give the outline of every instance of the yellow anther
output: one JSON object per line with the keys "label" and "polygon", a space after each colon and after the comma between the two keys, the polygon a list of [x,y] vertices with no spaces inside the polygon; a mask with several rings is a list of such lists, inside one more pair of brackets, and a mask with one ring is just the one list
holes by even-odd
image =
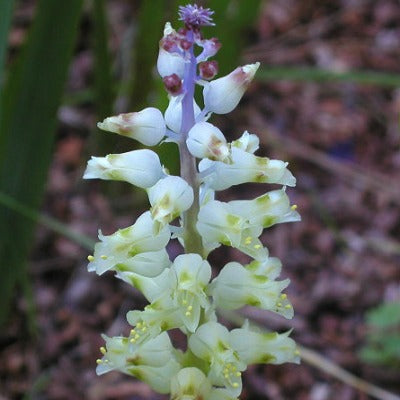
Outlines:
{"label": "yellow anther", "polygon": [[138,322],[136,325],[137,328],[141,328],[142,324],[141,322]]}
{"label": "yellow anther", "polygon": [[101,255],[101,257],[100,255],[101,259],[106,260],[108,257],[105,255]]}
{"label": "yellow anther", "polygon": [[132,336],[134,336],[136,333],[135,329],[131,329],[130,334]]}
{"label": "yellow anther", "polygon": [[135,334],[134,338],[136,339],[136,340],[140,338],[140,335],[139,334]]}
{"label": "yellow anther", "polygon": [[185,314],[185,316],[189,317],[191,314],[191,312],[187,311]]}
{"label": "yellow anther", "polygon": [[300,352],[297,348],[294,352],[295,355],[298,356],[300,355]]}
{"label": "yellow anther", "polygon": [[88,255],[87,259],[88,259],[89,262],[95,261],[93,260],[95,259],[93,255]]}
{"label": "yellow anther", "polygon": [[249,236],[245,238],[245,244],[247,244],[247,245],[251,243],[252,239],[252,238],[253,237]]}
{"label": "yellow anther", "polygon": [[278,302],[280,303],[277,303],[278,308],[279,307],[282,307],[282,303]]}
{"label": "yellow anther", "polygon": [[237,372],[235,373],[236,377],[240,377],[241,375],[241,373],[239,372]]}
{"label": "yellow anther", "polygon": [[101,348],[100,346],[100,351],[104,356],[106,353],[106,348],[102,346]]}
{"label": "yellow anther", "polygon": [[144,325],[141,329],[142,332],[146,332],[147,331],[147,327],[145,326]]}
{"label": "yellow anther", "polygon": [[297,209],[299,207],[295,204],[291,206],[291,210],[293,210],[293,211]]}
{"label": "yellow anther", "polygon": [[130,341],[130,343],[134,344],[136,341],[136,339],[135,338],[131,338]]}
{"label": "yellow anther", "polygon": [[189,302],[186,300],[182,300],[182,304],[185,305]]}
{"label": "yellow anther", "polygon": [[188,306],[187,309],[188,311],[192,311],[193,310],[193,306],[189,305],[191,306]]}
{"label": "yellow anther", "polygon": [[99,366],[101,364],[104,362],[100,359],[97,359],[96,362]]}
{"label": "yellow anther", "polygon": [[262,246],[259,244],[255,244],[257,245],[254,245],[255,250],[256,249],[260,249]]}
{"label": "yellow anther", "polygon": [[235,382],[231,385],[235,388],[236,388],[240,385],[236,382]]}
{"label": "yellow anther", "polygon": [[283,300],[285,300],[287,297],[287,295],[285,294],[281,294],[280,298]]}
{"label": "yellow anther", "polygon": [[229,374],[224,374],[225,379],[228,379],[229,378]]}
{"label": "yellow anther", "polygon": [[284,307],[287,309],[291,309],[293,307],[289,304],[288,304]]}

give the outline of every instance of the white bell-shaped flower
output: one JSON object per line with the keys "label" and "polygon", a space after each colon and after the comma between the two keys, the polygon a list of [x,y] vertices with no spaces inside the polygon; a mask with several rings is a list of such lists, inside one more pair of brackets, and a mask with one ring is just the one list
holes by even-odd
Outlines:
{"label": "white bell-shaped flower", "polygon": [[214,242],[224,244],[229,246],[238,247],[240,244],[243,232],[246,227],[246,220],[239,215],[234,214],[227,203],[219,202],[221,201],[212,200],[200,208],[198,216],[197,229],[205,243],[212,243]]}
{"label": "white bell-shaped flower", "polygon": [[148,194],[151,207],[151,214],[154,220],[158,222],[162,226],[170,222],[177,217],[183,212],[190,208],[193,202],[194,197],[193,190],[189,184],[183,179],[177,176],[168,176],[160,180],[152,187],[148,189]]}
{"label": "white bell-shaped flower", "polygon": [[181,368],[175,356],[175,350],[169,338],[168,334],[165,332],[154,338],[136,345],[131,342],[128,337],[112,337],[112,338],[102,335],[106,342],[105,348],[102,348],[103,358],[97,361],[98,365],[96,371],[99,376],[115,369],[127,374],[138,377],[149,385],[155,390],[161,393],[168,393],[170,390],[170,382],[173,376],[177,374]]}
{"label": "white bell-shaped flower", "polygon": [[97,124],[98,128],[107,131],[115,133],[137,140],[143,144],[149,146],[157,145],[165,135],[166,131],[166,125],[162,113],[156,108],[150,107],[138,112],[133,112],[110,117],[106,118],[104,121]]}
{"label": "white bell-shaped flower", "polygon": [[127,314],[127,322],[134,327],[131,331],[129,339],[132,344],[139,344],[157,336],[162,332],[172,329],[179,328],[183,326],[180,314],[174,305],[170,296],[162,296],[162,297],[146,306],[143,311],[135,310],[129,311]]}
{"label": "white bell-shaped flower", "polygon": [[230,332],[230,342],[241,360],[248,364],[260,363],[271,364],[280,364],[288,362],[296,363],[300,362],[299,354],[300,354],[293,339],[289,338],[290,331],[282,334],[279,334],[275,332],[265,333],[261,333],[251,330],[247,327],[235,329]]}
{"label": "white bell-shaped flower", "polygon": [[290,206],[290,201],[284,189],[280,189],[269,192],[252,200],[242,200],[232,201],[228,203],[234,213],[239,215],[246,219],[250,226],[262,226],[263,228],[267,228],[275,224],[279,223],[300,221],[302,219],[296,210],[297,206]]}
{"label": "white bell-shaped flower", "polygon": [[[149,276],[156,276],[166,267],[170,264],[165,248],[170,238],[170,232],[168,227],[161,228],[155,235],[153,227],[154,223],[149,212],[144,212],[133,225],[117,231],[113,235],[106,236],[99,234],[100,243],[95,244],[94,255],[89,257],[88,271],[95,271],[100,275],[109,270],[127,270],[132,271]],[[148,258],[147,264],[142,258],[135,258],[140,255]],[[148,268],[143,268],[145,264]]]}
{"label": "white bell-shaped flower", "polygon": [[206,361],[209,366],[208,378],[215,386],[224,386],[228,391],[230,395],[236,396],[240,394],[242,388],[241,371],[245,370],[248,365],[239,358],[237,353],[230,343],[230,333],[226,327],[216,322],[209,322],[200,326],[197,330],[189,339],[188,345],[191,351],[198,357]]}
{"label": "white bell-shaped flower", "polygon": [[258,62],[254,64],[250,64],[237,68],[228,75],[214,80],[206,84],[203,92],[205,108],[209,111],[218,114],[225,114],[231,112],[236,107],[253,78],[260,64]]}
{"label": "white bell-shaped flower", "polygon": [[211,277],[211,268],[209,263],[201,258],[198,254],[184,254],[177,257],[174,261],[171,270],[175,275],[176,279],[176,286],[171,294],[176,306],[179,307],[182,320],[184,325],[190,332],[194,332],[198,326],[200,318],[201,309],[207,310],[210,306],[208,298],[205,291]]}
{"label": "white bell-shaped flower", "polygon": [[[176,133],[181,133],[182,113],[182,104],[183,96],[170,96],[169,103],[164,115],[166,124],[169,129]],[[199,107],[193,99],[194,116],[197,117],[201,111]]]}
{"label": "white bell-shaped flower", "polygon": [[148,188],[152,186],[164,175],[158,155],[153,151],[146,149],[141,149],[119,154],[111,154],[104,157],[92,157],[89,161],[83,177],[85,179],[97,179],[125,181],[141,188]]}
{"label": "white bell-shaped flower", "polygon": [[186,143],[189,150],[192,155],[198,158],[207,158],[213,160],[218,160],[226,163],[229,160],[230,152],[229,146],[226,141],[225,137],[219,129],[210,123],[206,122],[199,122],[192,127],[188,133],[188,137]]}
{"label": "white bell-shaped flower", "polygon": [[212,281],[211,288],[211,292],[216,306],[226,309],[237,309],[247,305],[253,306],[278,313],[289,319],[293,317],[293,308],[287,299],[287,294],[282,294],[282,290],[286,288],[289,284],[290,280],[279,281],[271,280],[268,276],[255,273],[236,262],[230,262],[224,266],[217,277]]}
{"label": "white bell-shaped flower", "polygon": [[213,388],[211,383],[202,371],[197,368],[191,367],[180,370],[176,376],[174,376],[171,382],[171,399],[178,400],[193,400],[197,399],[212,400],[237,400],[237,398],[231,396],[227,390],[220,388]]}
{"label": "white bell-shaped flower", "polygon": [[246,130],[239,139],[236,140],[231,143],[231,146],[234,147],[241,149],[249,153],[253,153],[258,150],[259,146],[259,139],[257,135],[253,134],[251,134]]}
{"label": "white bell-shaped flower", "polygon": [[295,186],[296,180],[287,168],[288,163],[278,160],[273,160],[263,157],[258,157],[240,148],[232,146],[231,153],[232,163],[228,164],[218,161],[212,161],[204,158],[199,164],[199,168],[200,172],[211,171],[204,176],[203,181],[214,190],[224,190],[232,186],[248,182],[265,183],[275,183],[290,186]]}
{"label": "white bell-shaped flower", "polygon": [[208,252],[216,248],[221,244],[234,247],[254,258],[262,261],[268,257],[268,251],[263,246],[258,238],[262,232],[262,227],[258,226],[250,226],[246,219],[232,209],[228,203],[212,200],[201,207],[198,216],[197,228],[202,238],[205,249]]}
{"label": "white bell-shaped flower", "polygon": [[166,37],[170,36],[172,43],[174,38],[177,34],[175,30],[174,30],[169,22],[166,22],[164,29],[164,36],[160,43],[159,52],[157,62],[157,69],[159,73],[162,78],[173,74],[177,74],[181,78],[183,78],[185,66],[186,63],[184,58],[177,52],[174,51],[176,46],[168,46],[169,39]]}

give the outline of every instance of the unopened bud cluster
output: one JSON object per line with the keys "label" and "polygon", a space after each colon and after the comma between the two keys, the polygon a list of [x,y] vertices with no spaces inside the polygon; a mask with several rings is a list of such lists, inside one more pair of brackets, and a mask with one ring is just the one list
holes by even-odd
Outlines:
{"label": "unopened bud cluster", "polygon": [[[278,280],[281,270],[280,260],[270,256],[260,239],[263,229],[279,223],[299,221],[300,217],[286,194],[286,187],[296,183],[285,162],[255,155],[259,145],[259,137],[246,131],[236,140],[228,143],[222,131],[207,121],[212,113],[227,114],[236,107],[258,69],[259,63],[239,67],[226,76],[211,80],[217,73],[217,62],[208,60],[221,48],[217,39],[204,39],[200,32],[201,26],[212,25],[211,10],[193,5],[180,7],[180,16],[186,27],[176,31],[167,23],[161,40],[157,66],[169,96],[169,104],[164,114],[154,108],[111,117],[98,124],[100,129],[134,139],[147,146],[157,145],[162,139],[177,142],[181,155],[181,176],[173,176],[161,165],[158,155],[149,149],[136,150],[125,153],[91,158],[83,178],[125,181],[147,191],[150,209],[142,214],[133,225],[106,236],[101,233],[93,255],[89,256],[89,270],[102,274],[107,271],[114,271],[116,276],[141,292],[149,303],[143,310],[128,311],[127,320],[132,327],[128,336],[104,337],[105,346],[101,348],[102,358],[98,360],[97,374],[118,370],[147,382],[157,392],[170,394],[172,399],[196,399],[225,400],[237,398],[242,390],[241,374],[249,364],[299,362],[299,355],[295,343],[286,333],[262,333],[247,325],[230,331],[217,320],[216,309],[235,310],[247,305],[274,312],[286,318],[293,318],[293,308],[285,292],[290,280]],[[217,192],[247,182],[277,184],[282,186],[253,199],[224,202],[217,199]],[[221,245],[232,246],[253,259],[246,266],[234,261],[227,263],[214,279],[207,255]],[[187,352],[174,348],[167,331],[179,328],[187,337]],[[179,239],[185,252],[171,260],[166,249],[170,239]],[[203,86],[204,108],[199,108],[194,99],[194,88],[196,84]]]}

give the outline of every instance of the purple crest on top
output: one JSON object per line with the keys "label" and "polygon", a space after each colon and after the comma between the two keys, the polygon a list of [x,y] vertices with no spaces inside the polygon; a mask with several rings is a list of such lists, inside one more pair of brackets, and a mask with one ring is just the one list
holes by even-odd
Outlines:
{"label": "purple crest on top", "polygon": [[199,28],[201,26],[211,26],[216,25],[212,21],[212,17],[211,17],[214,12],[208,8],[203,8],[201,5],[200,7],[195,4],[193,5],[188,4],[188,5],[179,7],[179,19],[184,22],[187,27],[195,29]]}

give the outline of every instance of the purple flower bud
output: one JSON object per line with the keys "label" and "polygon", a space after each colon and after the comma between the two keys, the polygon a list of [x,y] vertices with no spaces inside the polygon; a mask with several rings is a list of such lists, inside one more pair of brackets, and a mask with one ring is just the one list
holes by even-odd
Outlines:
{"label": "purple flower bud", "polygon": [[214,12],[207,8],[205,9],[196,5],[192,5],[188,4],[188,5],[179,7],[179,12],[180,20],[184,22],[186,27],[190,30],[198,30],[202,26],[211,26],[216,25],[212,21],[211,16]]}
{"label": "purple flower bud", "polygon": [[202,79],[209,80],[215,77],[215,76],[218,72],[218,65],[217,61],[208,61],[204,62],[199,63],[199,70],[200,76]]}
{"label": "purple flower bud", "polygon": [[163,78],[163,82],[167,91],[173,96],[176,96],[182,93],[182,82],[178,75],[174,73],[170,75]]}

